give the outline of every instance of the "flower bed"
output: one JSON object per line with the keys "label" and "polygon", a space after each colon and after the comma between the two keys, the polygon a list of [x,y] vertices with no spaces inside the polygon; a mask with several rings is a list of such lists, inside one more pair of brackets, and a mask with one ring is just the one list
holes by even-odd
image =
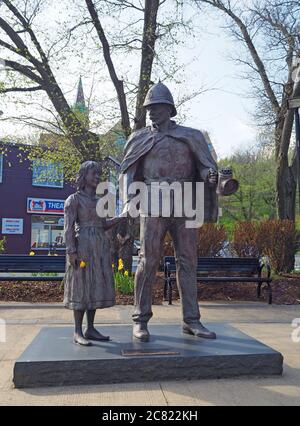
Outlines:
{"label": "flower bed", "polygon": [[[0,301],[39,303],[47,303],[62,302],[63,298],[63,290],[61,282],[0,282]],[[198,284],[199,294],[199,301],[257,301],[256,294],[256,284],[248,283],[227,283],[213,284]],[[287,274],[273,280],[273,304],[300,304],[300,276]],[[162,304],[163,298],[163,274],[158,272],[155,285],[153,287],[153,304]],[[122,305],[132,305],[134,298],[133,293],[123,294],[117,290],[116,299],[116,303]],[[263,291],[262,296],[260,300],[265,303],[267,299],[266,292]],[[178,293],[175,289],[174,294],[174,301],[178,297]]]}

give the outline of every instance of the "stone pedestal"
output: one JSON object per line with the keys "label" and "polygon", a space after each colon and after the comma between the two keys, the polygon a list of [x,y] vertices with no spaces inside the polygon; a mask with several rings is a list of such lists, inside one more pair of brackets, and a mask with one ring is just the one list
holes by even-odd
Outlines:
{"label": "stone pedestal", "polygon": [[28,387],[103,384],[116,383],[157,381],[168,380],[213,379],[247,375],[252,376],[269,376],[282,374],[283,357],[280,353],[243,333],[227,324],[212,323],[204,325],[217,333],[217,340],[206,340],[182,334],[180,325],[150,325],[151,340],[147,343],[132,341],[132,327],[128,325],[113,325],[101,327],[101,332],[111,336],[111,342],[95,342],[91,347],[83,347],[76,345],[72,342],[73,327],[44,327],[14,365],[14,383],[17,388]]}

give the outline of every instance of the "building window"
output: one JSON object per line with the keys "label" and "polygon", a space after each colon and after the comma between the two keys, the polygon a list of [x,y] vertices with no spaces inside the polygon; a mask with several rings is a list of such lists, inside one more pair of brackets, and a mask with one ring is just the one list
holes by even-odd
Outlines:
{"label": "building window", "polygon": [[49,248],[63,249],[65,248],[64,233],[64,216],[44,215],[32,215],[31,220],[31,248],[34,249],[51,249]]}
{"label": "building window", "polygon": [[61,163],[55,162],[49,162],[42,160],[33,160],[33,171],[32,182],[33,186],[37,186],[59,188],[63,188],[63,172]]}
{"label": "building window", "polygon": [[0,154],[0,183],[2,183],[3,175],[3,154]]}

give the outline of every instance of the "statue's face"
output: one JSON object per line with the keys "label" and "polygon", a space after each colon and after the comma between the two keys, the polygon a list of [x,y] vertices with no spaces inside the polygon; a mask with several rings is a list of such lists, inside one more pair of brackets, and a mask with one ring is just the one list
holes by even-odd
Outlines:
{"label": "statue's face", "polygon": [[86,183],[86,185],[94,188],[98,188],[97,187],[100,181],[100,177],[99,172],[96,168],[90,168],[87,172],[85,179]]}
{"label": "statue's face", "polygon": [[160,125],[171,118],[171,106],[167,104],[161,104],[153,104],[148,106],[147,109],[149,112],[149,117],[153,124]]}

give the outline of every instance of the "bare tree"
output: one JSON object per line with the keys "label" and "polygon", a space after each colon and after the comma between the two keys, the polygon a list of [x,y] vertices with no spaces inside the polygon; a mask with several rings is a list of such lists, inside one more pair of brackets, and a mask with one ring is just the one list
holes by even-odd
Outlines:
{"label": "bare tree", "polygon": [[[146,122],[146,115],[143,103],[147,92],[151,84],[154,60],[158,58],[156,42],[168,38],[170,39],[169,46],[174,45],[177,43],[172,34],[173,29],[184,31],[191,31],[191,23],[186,21],[182,18],[176,20],[176,14],[167,22],[160,21],[159,16],[160,7],[167,1],[165,0],[125,1],[121,0],[110,1],[106,0],[95,2],[92,0],[85,0],[90,17],[99,39],[102,49],[103,56],[117,95],[124,133],[128,137],[132,130],[130,122],[130,113],[128,110],[128,105],[127,94],[124,87],[126,83],[118,75],[114,61],[112,57],[112,49],[117,49],[126,55],[126,51],[134,50],[140,53],[140,64],[138,73],[139,77],[139,81],[130,84],[134,93],[135,112],[133,119],[134,124],[133,129],[137,130],[145,126]],[[143,24],[140,33],[132,32],[125,37],[121,37],[118,43],[118,35],[114,33],[114,40],[109,41],[101,21],[101,13],[104,6],[108,7],[109,12],[121,13],[125,10],[134,11],[137,15],[136,22],[140,22]],[[184,6],[176,0],[172,0],[174,7],[174,13]],[[193,95],[195,96],[203,91],[201,90]]]}
{"label": "bare tree", "polygon": [[[121,10],[130,8],[136,10],[141,13],[142,17],[143,27],[141,38],[135,36],[134,38],[126,41],[123,45],[127,48],[134,43],[139,44],[140,53],[141,57],[140,61],[139,80],[137,87],[136,94],[134,124],[134,130],[138,130],[146,125],[146,114],[143,105],[146,94],[150,86],[154,59],[156,55],[156,41],[158,37],[157,30],[159,25],[158,20],[158,14],[159,8],[166,0],[145,0],[143,6],[141,2],[132,2],[122,1],[106,2]],[[132,130],[130,123],[129,115],[126,96],[124,89],[124,82],[118,78],[115,66],[112,58],[110,45],[105,33],[98,10],[95,4],[92,0],[85,0],[91,19],[100,41],[104,58],[112,81],[117,94],[122,122],[122,127],[126,136],[129,136]],[[115,232],[119,232],[120,255],[122,254],[126,269],[131,270],[131,255],[134,239],[132,222],[128,221],[126,229],[120,229]],[[179,25],[183,25],[181,21]],[[99,2],[100,7],[102,2]]]}
{"label": "bare tree", "polygon": [[295,219],[296,169],[296,155],[289,155],[293,125],[293,112],[288,109],[288,99],[292,96],[300,96],[300,81],[295,82],[293,77],[295,70],[293,58],[300,57],[299,52],[300,33],[299,22],[300,15],[299,2],[292,1],[269,0],[248,2],[244,4],[227,0],[194,0],[198,7],[209,6],[222,12],[228,20],[231,35],[245,47],[247,52],[243,58],[235,58],[238,62],[250,70],[247,76],[252,84],[255,95],[258,96],[260,109],[258,114],[262,120],[261,124],[272,128],[274,132],[274,142],[273,146],[275,154],[277,171],[276,176],[276,193],[278,217],[282,219]]}
{"label": "bare tree", "polygon": [[2,34],[2,38],[0,38],[0,47],[2,47],[2,51],[14,54],[15,60],[9,57],[3,58],[6,68],[25,78],[25,86],[1,87],[1,93],[20,92],[18,93],[29,92],[44,91],[47,95],[66,129],[68,137],[80,156],[83,158],[101,158],[98,139],[97,135],[89,131],[76,116],[67,101],[62,90],[58,84],[50,64],[49,57],[44,50],[33,28],[33,22],[39,11],[42,5],[42,0],[36,1],[32,7],[26,2],[15,2],[8,0],[3,0],[3,4],[6,8],[6,18],[0,16],[0,27]]}
{"label": "bare tree", "polygon": [[135,130],[144,127],[146,123],[146,115],[145,110],[143,107],[143,103],[150,84],[155,50],[155,45],[157,34],[156,35],[157,21],[157,15],[160,4],[160,0],[145,0],[144,17],[144,24],[142,44],[142,50],[140,70],[138,90],[135,113]]}
{"label": "bare tree", "polygon": [[[167,43],[168,51],[179,43],[177,32],[188,33],[192,28],[190,22],[184,20],[178,12],[183,6],[182,1],[170,0],[174,7],[167,20],[159,17],[159,13],[166,0],[125,1],[121,0],[78,0],[71,6],[80,11],[75,20],[70,16],[64,36],[51,41],[47,49],[39,37],[38,25],[33,24],[43,6],[44,0],[4,0],[6,15],[0,18],[0,29],[3,36],[0,40],[0,48],[6,54],[5,61],[6,67],[23,78],[22,85],[3,86],[1,93],[30,93],[34,95],[43,90],[47,95],[59,116],[59,123],[53,122],[50,127],[54,133],[62,125],[81,159],[101,159],[103,152],[103,140],[87,128],[67,102],[66,97],[54,74],[55,52],[59,49],[63,52],[74,35],[73,48],[76,54],[77,42],[84,33],[86,37],[86,43],[95,47],[99,59],[99,63],[103,61],[114,89],[118,105],[117,118],[121,120],[121,125],[125,136],[128,137],[131,131],[145,126],[146,117],[143,105],[144,99],[153,78],[153,67],[156,61],[167,76],[172,78],[177,69],[169,73],[165,71],[169,65],[159,58],[157,44]],[[135,51],[139,63],[133,76],[134,82],[127,80],[122,64],[122,55],[131,50]],[[119,16],[120,26],[125,12],[135,17],[129,20],[128,24],[123,24],[121,34],[111,33],[109,26],[105,27],[105,19],[115,14]],[[39,129],[44,129],[46,120],[22,114],[23,122],[32,123]],[[193,97],[201,93],[201,88]],[[129,226],[128,232],[133,228]],[[191,98],[186,96],[187,101]]]}
{"label": "bare tree", "polygon": [[[175,78],[176,73],[183,69],[183,65],[175,66],[174,58],[166,56],[181,43],[185,43],[185,35],[191,34],[194,29],[190,18],[185,19],[181,13],[183,6],[182,2],[177,0],[169,0],[168,8],[171,4],[171,13],[167,14],[165,10],[161,11],[167,0],[124,1],[120,0],[78,0],[72,4],[72,15],[66,18],[65,31],[60,35],[49,32],[45,28],[41,38],[41,25],[34,22],[43,10],[43,5],[48,3],[44,0],[20,0],[14,1],[4,0],[6,14],[1,20],[3,33],[7,37],[4,27],[8,30],[8,26],[19,35],[27,50],[25,54],[3,37],[0,48],[6,55],[6,67],[25,78],[20,83],[2,87],[1,93],[37,94],[42,91],[46,93],[62,119],[63,125],[94,141],[94,132],[86,132],[82,123],[74,115],[74,111],[66,104],[66,90],[62,91],[54,76],[54,69],[58,67],[56,53],[66,51],[65,57],[71,54],[81,59],[83,51],[88,49],[94,55],[93,62],[98,57],[99,64],[104,62],[115,91],[119,110],[112,113],[112,107],[116,99],[108,99],[107,105],[99,104],[101,110],[96,113],[105,116],[104,110],[109,105],[110,113],[105,115],[115,122],[120,119],[125,136],[129,136],[132,130],[145,126],[145,112],[143,106],[145,95],[153,79],[153,67],[155,63],[161,80]],[[122,61],[122,56],[135,51],[134,72],[128,80]],[[112,32],[106,19],[112,16],[120,26]],[[186,101],[204,92],[202,87],[189,96],[185,93]],[[164,51],[161,59],[157,44]],[[19,62],[14,61],[16,53]],[[28,115],[25,122],[30,123]],[[97,81],[102,77],[98,74]],[[36,116],[32,122],[36,123]]]}

